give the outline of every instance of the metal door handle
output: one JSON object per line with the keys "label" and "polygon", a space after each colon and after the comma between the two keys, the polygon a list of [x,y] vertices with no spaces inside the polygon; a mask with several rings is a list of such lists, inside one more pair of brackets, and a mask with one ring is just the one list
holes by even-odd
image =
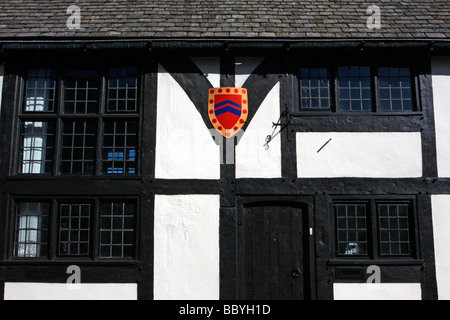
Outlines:
{"label": "metal door handle", "polygon": [[298,278],[302,273],[302,271],[298,268],[297,268],[293,270],[291,274],[293,278]]}

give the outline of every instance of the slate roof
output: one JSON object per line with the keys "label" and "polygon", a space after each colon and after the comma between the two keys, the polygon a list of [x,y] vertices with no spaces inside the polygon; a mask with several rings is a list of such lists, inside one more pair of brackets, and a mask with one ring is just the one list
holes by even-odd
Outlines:
{"label": "slate roof", "polygon": [[[357,39],[361,38],[382,39],[450,39],[450,0],[309,0],[256,0],[250,1],[228,0],[117,0],[113,1],[95,0],[0,0],[0,39],[15,38],[128,38],[247,38],[269,39],[274,38],[299,39]],[[81,30],[69,30],[65,24],[70,15],[66,10],[71,5],[78,5],[81,11]],[[368,30],[366,23],[370,15],[366,12],[369,5],[377,5],[381,11],[381,29]]]}

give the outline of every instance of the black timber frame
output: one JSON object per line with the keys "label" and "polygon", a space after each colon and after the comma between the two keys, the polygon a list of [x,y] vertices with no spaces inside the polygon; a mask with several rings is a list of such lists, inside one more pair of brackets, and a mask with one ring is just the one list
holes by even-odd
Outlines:
{"label": "black timber frame", "polygon": [[[59,261],[14,261],[10,259],[6,245],[9,232],[6,228],[0,228],[0,283],[7,281],[31,281],[66,282],[66,266],[76,263],[82,269],[82,282],[138,282],[138,299],[153,299],[153,233],[141,230],[153,230],[153,212],[154,194],[216,193],[221,195],[220,224],[220,299],[236,299],[236,229],[239,201],[269,196],[276,201],[298,196],[310,198],[308,203],[313,208],[315,274],[312,285],[312,299],[333,299],[332,285],[341,267],[357,268],[376,263],[383,268],[382,282],[416,281],[422,283],[423,299],[437,299],[437,292],[434,266],[433,233],[431,215],[431,193],[449,193],[450,179],[437,179],[436,152],[431,83],[430,44],[418,45],[414,42],[410,45],[366,45],[358,41],[347,44],[337,43],[324,43],[319,46],[279,43],[268,45],[220,42],[208,43],[173,42],[167,46],[162,42],[140,42],[130,46],[112,42],[103,45],[86,41],[48,44],[44,41],[33,44],[11,42],[3,46],[5,57],[5,71],[1,120],[1,166],[0,173],[1,205],[0,226],[9,225],[11,198],[18,197],[56,196],[60,197],[73,196],[72,184],[83,186],[78,192],[79,197],[122,195],[139,199],[141,205],[139,243],[139,255],[136,260],[123,262],[63,260]],[[266,62],[258,67],[244,86],[248,87],[251,106],[248,124],[268,91],[279,81],[281,85],[281,112],[295,107],[295,72],[291,68],[296,59],[323,55],[324,60],[331,51],[338,55],[390,61],[392,57],[403,59],[405,55],[411,55],[411,48],[415,49],[413,57],[417,61],[421,108],[420,112],[393,114],[295,113],[290,124],[281,133],[282,157],[282,179],[234,179],[235,165],[221,165],[221,179],[217,181],[187,180],[162,180],[154,178],[156,127],[156,93],[157,63],[161,63],[174,77],[191,97],[209,128],[204,97],[209,86],[203,75],[193,64],[182,67],[174,61],[185,61],[191,55],[217,55],[221,57],[221,86],[232,86],[234,82],[233,70],[234,56],[245,55],[267,56]],[[141,173],[134,178],[118,179],[107,177],[49,177],[35,176],[28,178],[9,174],[12,136],[20,81],[16,67],[24,59],[50,56],[57,57],[72,55],[86,59],[93,59],[120,51],[124,59],[138,55],[143,59],[142,120],[145,124],[141,139]],[[295,133],[303,131],[421,131],[423,141],[423,177],[408,179],[297,179],[296,171]],[[352,199],[385,196],[412,197],[416,198],[419,235],[420,259],[404,262],[396,260],[366,261],[351,259],[334,259],[331,218],[333,197],[342,195]]]}

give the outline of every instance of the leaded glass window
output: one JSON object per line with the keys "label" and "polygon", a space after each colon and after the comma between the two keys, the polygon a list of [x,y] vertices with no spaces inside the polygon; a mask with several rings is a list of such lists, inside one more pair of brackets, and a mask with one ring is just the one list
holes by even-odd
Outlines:
{"label": "leaded glass window", "polygon": [[110,201],[102,203],[101,208],[100,237],[100,257],[105,258],[129,258],[134,256],[134,235],[136,207],[133,202],[125,202]]}
{"label": "leaded glass window", "polygon": [[339,110],[344,111],[372,111],[372,98],[371,75],[369,66],[340,66],[338,69],[338,80],[339,102]]}
{"label": "leaded glass window", "polygon": [[378,204],[379,233],[380,237],[380,253],[383,255],[410,255],[410,241],[409,218],[409,204],[401,204],[389,203],[387,204]]}
{"label": "leaded glass window", "polygon": [[410,68],[388,67],[380,67],[378,70],[379,92],[380,98],[380,110],[385,111],[413,111],[413,96],[411,76]]}
{"label": "leaded glass window", "polygon": [[49,203],[39,202],[19,202],[16,207],[15,220],[15,233],[13,255],[16,257],[31,258],[46,257],[48,250],[48,234],[49,212],[50,208]]}
{"label": "leaded glass window", "polygon": [[367,254],[367,219],[366,204],[337,204],[335,206],[337,222],[337,231],[338,253],[344,255],[363,255]]}
{"label": "leaded glass window", "polygon": [[301,109],[330,109],[330,84],[329,73],[327,68],[300,68],[300,93]]}

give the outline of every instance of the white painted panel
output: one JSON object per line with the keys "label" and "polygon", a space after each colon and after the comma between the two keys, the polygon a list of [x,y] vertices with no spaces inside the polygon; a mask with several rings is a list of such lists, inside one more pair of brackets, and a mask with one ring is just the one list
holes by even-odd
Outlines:
{"label": "white painted panel", "polygon": [[242,87],[248,78],[256,68],[265,58],[263,57],[236,57],[235,60],[235,86],[238,87]]}
{"label": "white painted panel", "polygon": [[51,283],[24,283],[6,282],[5,287],[4,296],[5,300],[137,300],[137,284],[111,283],[100,284],[88,283],[73,284]]}
{"label": "white painted panel", "polygon": [[219,217],[220,195],[155,195],[154,242],[154,300],[219,300]]}
{"label": "white painted panel", "polygon": [[157,120],[155,174],[156,178],[169,179],[220,179],[220,153],[219,146],[215,144],[207,127],[203,121],[200,114],[184,91],[169,73],[168,74],[160,65],[158,77],[157,106]]}
{"label": "white painted panel", "polygon": [[334,283],[333,286],[335,300],[421,300],[422,298],[421,283]]}
{"label": "white painted panel", "polygon": [[[273,123],[278,121],[280,116],[280,86],[278,82],[268,94],[250,123],[236,148],[236,178],[276,178],[281,177],[281,142],[280,135],[275,136],[269,144],[267,151],[264,147],[265,140],[268,135],[273,133],[274,128],[272,127]],[[276,131],[280,130],[277,126]]]}
{"label": "white painted panel", "polygon": [[0,112],[1,114],[2,102],[3,85],[4,69],[4,64],[1,64],[0,67]]}
{"label": "white painted panel", "polygon": [[209,81],[213,87],[220,87],[220,57],[202,56],[197,57],[191,57],[191,59],[203,73]]}
{"label": "white painted panel", "polygon": [[450,252],[449,248],[450,240],[450,195],[432,195],[432,210],[433,232],[435,256],[436,277],[438,290],[438,298],[442,300],[450,300]]}
{"label": "white painted panel", "polygon": [[432,76],[433,98],[435,117],[436,139],[437,155],[438,177],[450,177],[450,124],[450,57],[437,57],[432,59]]}
{"label": "white painted panel", "polygon": [[314,132],[299,132],[296,137],[297,151],[297,165],[298,177],[322,177],[326,178],[337,177],[364,177],[385,178],[422,177],[422,155],[421,132],[329,132],[324,133]]}

